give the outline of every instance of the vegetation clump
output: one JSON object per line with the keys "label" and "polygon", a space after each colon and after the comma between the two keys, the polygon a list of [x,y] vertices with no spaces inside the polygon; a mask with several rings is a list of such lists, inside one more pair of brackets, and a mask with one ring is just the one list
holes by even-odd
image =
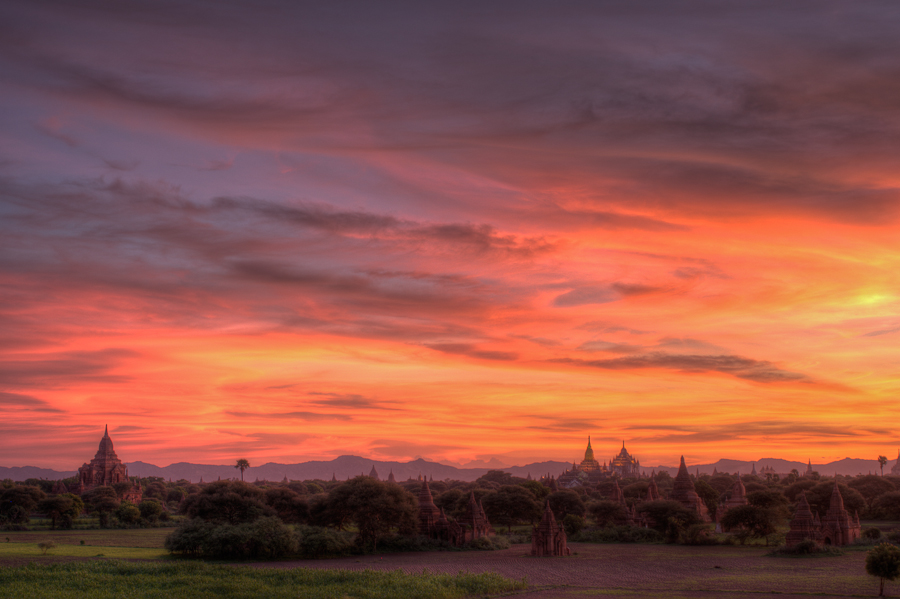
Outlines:
{"label": "vegetation clump", "polygon": [[835,547],[821,545],[812,540],[804,540],[792,546],[781,546],[766,554],[771,557],[834,557],[844,555],[841,550]]}
{"label": "vegetation clump", "polygon": [[883,596],[884,592],[884,585],[885,581],[892,581],[900,577],[900,548],[888,543],[882,543],[871,550],[866,557],[866,572],[872,576],[879,578],[880,583],[879,596]]}
{"label": "vegetation clump", "polygon": [[469,596],[505,593],[526,588],[525,581],[514,581],[495,574],[408,574],[401,571],[353,571],[333,569],[323,570],[301,568],[291,569],[263,569],[206,564],[201,562],[157,563],[104,560],[45,565],[33,563],[22,567],[0,568],[0,586],[8,596],[110,599],[138,596],[144,599],[168,599],[176,595],[180,599],[248,599],[258,597],[270,599],[331,599],[335,597],[365,597],[372,599],[456,599]]}

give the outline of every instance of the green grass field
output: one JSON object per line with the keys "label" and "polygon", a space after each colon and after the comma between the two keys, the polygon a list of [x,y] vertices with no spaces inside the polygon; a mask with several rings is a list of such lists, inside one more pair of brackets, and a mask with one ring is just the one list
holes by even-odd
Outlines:
{"label": "green grass field", "polygon": [[39,562],[42,558],[69,557],[85,558],[96,557],[101,557],[125,559],[142,559],[149,560],[168,559],[170,554],[161,548],[125,547],[60,544],[44,553],[36,543],[0,543],[0,560],[6,561],[5,558],[33,558]]}
{"label": "green grass field", "polygon": [[36,544],[50,539],[58,544],[80,545],[83,540],[85,545],[98,546],[106,546],[162,549],[166,538],[175,528],[154,528],[150,529],[109,529],[22,531],[0,531],[0,545],[17,543]]}
{"label": "green grass field", "polygon": [[374,599],[453,599],[476,595],[495,594],[526,588],[524,581],[513,581],[494,574],[407,574],[400,571],[363,571],[295,569],[272,569],[211,565],[200,562],[124,562],[112,560],[100,560],[44,565],[35,563],[13,568],[0,568],[0,587],[6,596],[34,599],[71,599],[87,597],[102,599],[137,597],[149,599],[177,597],[181,599],[297,599],[337,599],[347,597]]}

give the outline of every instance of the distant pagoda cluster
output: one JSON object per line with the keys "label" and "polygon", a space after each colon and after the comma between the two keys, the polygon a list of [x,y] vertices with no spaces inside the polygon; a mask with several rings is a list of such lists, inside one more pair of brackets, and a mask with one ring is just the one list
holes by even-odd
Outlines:
{"label": "distant pagoda cluster", "polygon": [[607,462],[601,463],[595,459],[589,436],[583,460],[579,463],[573,462],[572,467],[559,476],[555,484],[561,488],[573,488],[588,485],[595,484],[616,476],[623,478],[636,478],[641,477],[640,462],[628,452],[623,441],[622,447],[619,453]]}

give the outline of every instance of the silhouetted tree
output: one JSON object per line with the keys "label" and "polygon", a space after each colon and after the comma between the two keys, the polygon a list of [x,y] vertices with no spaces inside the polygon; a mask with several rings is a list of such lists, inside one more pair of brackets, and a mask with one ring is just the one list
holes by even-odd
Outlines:
{"label": "silhouetted tree", "polygon": [[[16,485],[0,491],[0,515],[8,516],[12,509],[18,507],[16,514],[25,513],[24,521],[27,521],[27,514],[31,513],[37,506],[39,502],[46,498],[46,494],[38,486],[26,485]],[[17,515],[17,520],[22,518]]]}
{"label": "silhouetted tree", "polygon": [[275,512],[264,503],[264,491],[254,486],[240,481],[218,481],[205,486],[199,493],[188,495],[182,503],[181,511],[190,518],[199,518],[211,522],[235,524],[246,522],[252,522],[264,516],[274,516]]}
{"label": "silhouetted tree", "polygon": [[327,502],[335,511],[347,513],[351,521],[355,523],[358,529],[358,541],[361,547],[366,548],[370,546],[375,550],[378,537],[387,534],[394,527],[400,532],[412,533],[416,527],[417,501],[413,495],[398,485],[388,483],[365,476],[359,476],[333,489],[329,494]]}
{"label": "silhouetted tree", "polygon": [[865,567],[868,574],[879,578],[880,582],[879,596],[884,596],[884,584],[885,580],[892,581],[900,576],[900,548],[888,543],[882,543],[874,548],[867,554]]}
{"label": "silhouetted tree", "polygon": [[[818,512],[820,516],[824,515],[829,507],[834,487],[834,481],[832,480],[818,483],[806,492],[806,497],[813,511]],[[859,492],[842,483],[838,484],[841,493],[845,509],[852,515],[856,512],[863,512],[866,506],[865,500]]]}
{"label": "silhouetted tree", "polygon": [[243,475],[244,471],[250,467],[249,461],[245,459],[238,459],[236,463],[235,468],[240,470],[241,474],[241,481],[243,481]]}
{"label": "silhouetted tree", "polygon": [[84,504],[81,499],[76,495],[68,493],[44,498],[37,506],[38,510],[51,519],[51,528],[55,530],[60,523],[62,528],[71,528],[73,522],[81,513],[84,509]]}
{"label": "silhouetted tree", "polygon": [[791,484],[782,491],[789,501],[796,502],[800,494],[810,489],[818,484],[818,481],[814,480],[811,478],[803,478]]}
{"label": "silhouetted tree", "polygon": [[534,480],[527,480],[519,484],[524,488],[528,489],[533,495],[536,501],[542,503],[546,497],[550,493],[550,489],[539,482]]}
{"label": "silhouetted tree", "polygon": [[847,486],[859,492],[865,499],[867,503],[871,506],[878,497],[886,493],[894,492],[896,489],[893,484],[886,478],[882,476],[870,475],[856,477],[848,482]]}
{"label": "silhouetted tree", "polygon": [[482,504],[490,522],[500,525],[506,525],[511,533],[511,526],[521,521],[534,522],[541,514],[540,506],[530,491],[519,485],[504,485],[498,491],[485,495],[482,500]]}
{"label": "silhouetted tree", "polygon": [[587,509],[599,527],[606,527],[623,524],[626,522],[628,515],[624,506],[618,502],[606,500],[601,500],[597,501],[593,501],[587,504]]}
{"label": "silhouetted tree", "polygon": [[149,522],[156,522],[164,511],[164,510],[160,502],[154,499],[144,499],[138,506],[141,517]]}
{"label": "silhouetted tree", "polygon": [[881,475],[884,476],[883,469],[889,459],[886,456],[880,455],[877,459],[881,469]]}
{"label": "silhouetted tree", "polygon": [[874,517],[889,520],[900,520],[900,491],[894,491],[892,492],[883,494],[876,498],[871,505],[870,512]]}
{"label": "silhouetted tree", "polygon": [[115,513],[117,519],[121,522],[127,524],[135,524],[140,520],[141,514],[140,509],[129,501],[122,501],[117,509]]}
{"label": "silhouetted tree", "polygon": [[737,535],[742,545],[747,538],[760,538],[765,537],[767,547],[769,543],[769,536],[775,532],[779,518],[779,512],[777,508],[767,508],[749,504],[734,507],[728,510],[721,519],[721,524],[724,530],[738,530]]}
{"label": "silhouetted tree", "polygon": [[665,500],[643,502],[637,506],[637,510],[646,516],[650,522],[650,526],[659,532],[669,536],[670,530],[673,526],[678,529],[684,530],[693,525],[700,523],[700,519],[696,512],[688,509],[678,502]]}
{"label": "silhouetted tree", "polygon": [[494,483],[500,486],[507,485],[512,485],[518,480],[511,474],[501,470],[490,470],[475,481],[480,487],[482,482],[489,482]]}
{"label": "silhouetted tree", "polygon": [[546,498],[550,502],[550,506],[557,520],[561,521],[567,514],[572,514],[583,517],[586,510],[584,502],[578,494],[570,489],[563,489],[552,493]]}
{"label": "silhouetted tree", "polygon": [[278,516],[283,522],[292,524],[305,523],[309,517],[309,507],[305,499],[287,487],[274,487],[265,491],[265,503],[274,510]]}

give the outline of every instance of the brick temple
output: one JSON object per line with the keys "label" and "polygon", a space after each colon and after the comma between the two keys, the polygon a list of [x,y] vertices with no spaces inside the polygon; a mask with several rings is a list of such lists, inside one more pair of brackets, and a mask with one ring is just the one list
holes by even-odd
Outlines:
{"label": "brick temple", "polygon": [[458,520],[449,520],[443,510],[438,508],[434,503],[432,494],[427,480],[423,480],[418,499],[419,506],[418,513],[419,524],[418,529],[419,534],[434,539],[443,540],[455,546],[461,546],[470,541],[478,538],[496,534],[491,526],[480,502],[476,500],[473,491],[470,495],[465,516]]}
{"label": "brick temple", "polygon": [[829,506],[824,516],[820,519],[818,514],[813,513],[806,498],[805,493],[801,495],[793,518],[790,524],[790,530],[786,536],[786,544],[791,547],[805,540],[811,540],[821,544],[839,546],[848,545],[860,537],[861,527],[858,514],[851,516],[845,508],[842,496],[836,479]]}
{"label": "brick temple", "polygon": [[[100,442],[98,450],[91,462],[83,464],[78,470],[78,480],[76,492],[80,494],[100,486],[110,486],[116,483],[130,481],[126,466],[115,453],[113,443],[109,435],[107,426]],[[136,481],[131,489],[123,494],[122,498],[136,504],[142,500],[142,489]]]}
{"label": "brick temple", "polygon": [[552,556],[566,556],[571,555],[571,551],[567,546],[567,539],[565,531],[562,525],[557,523],[548,500],[546,503],[544,512],[541,523],[533,528],[532,535],[532,542],[531,555],[539,557]]}

